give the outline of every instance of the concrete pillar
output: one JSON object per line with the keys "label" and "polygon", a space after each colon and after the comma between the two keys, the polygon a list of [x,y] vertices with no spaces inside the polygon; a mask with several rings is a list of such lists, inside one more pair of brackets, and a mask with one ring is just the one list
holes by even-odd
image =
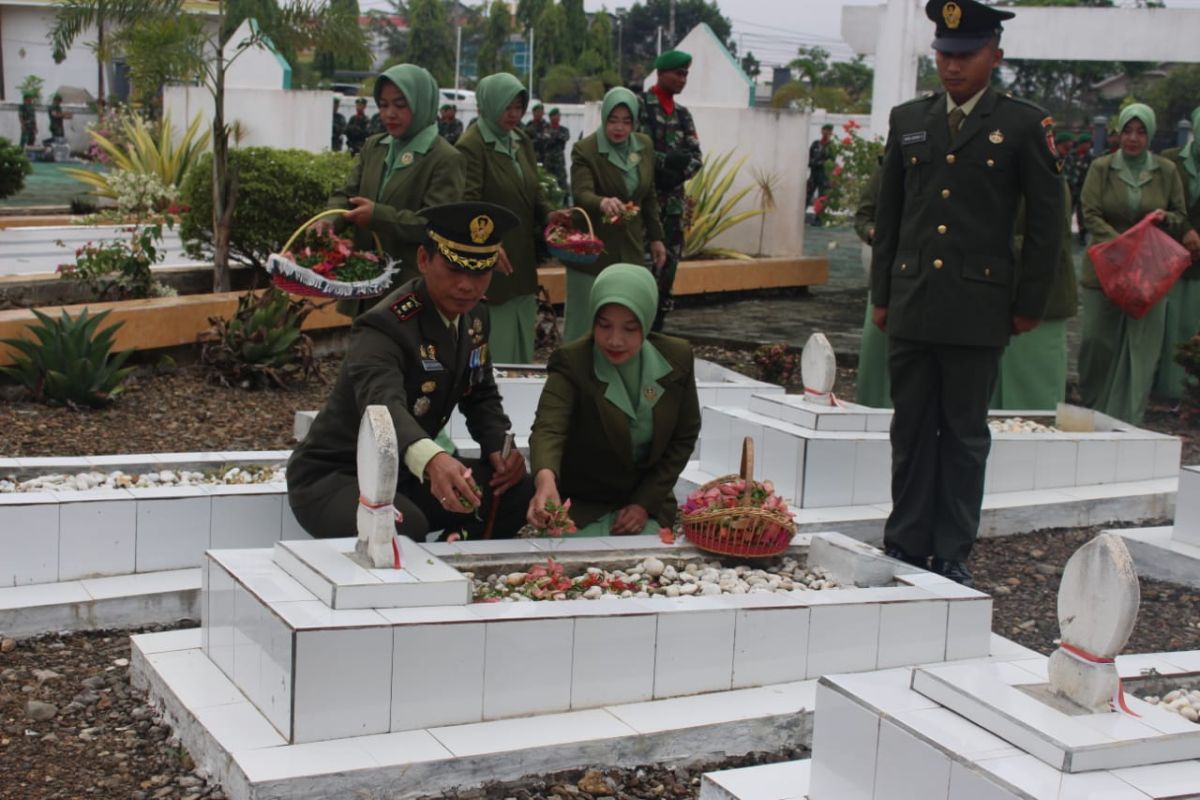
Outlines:
{"label": "concrete pillar", "polygon": [[887,134],[889,113],[892,107],[913,98],[916,93],[919,54],[926,51],[933,36],[933,27],[924,17],[922,0],[888,0],[881,23],[877,32],[871,118],[871,131],[885,139]]}
{"label": "concrete pillar", "polygon": [[1097,157],[1103,155],[1107,152],[1107,118],[1103,116],[1096,116],[1093,120],[1093,140],[1092,155]]}

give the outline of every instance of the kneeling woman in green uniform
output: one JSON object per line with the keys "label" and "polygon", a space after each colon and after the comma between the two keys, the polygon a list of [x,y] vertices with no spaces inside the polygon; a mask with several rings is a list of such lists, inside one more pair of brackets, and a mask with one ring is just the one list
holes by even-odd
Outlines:
{"label": "kneeling woman in green uniform", "polygon": [[540,399],[530,441],[536,492],[526,518],[539,528],[548,522],[547,503],[571,499],[571,515],[583,536],[650,534],[675,522],[676,505],[672,490],[694,449],[701,425],[691,346],[683,340],[655,333],[647,335],[656,312],[659,295],[652,272],[641,265],[618,264],[607,267],[595,280],[590,295],[592,334],[562,347],[549,360],[547,381]]}
{"label": "kneeling woman in green uniform", "polygon": [[[1094,244],[1114,239],[1153,211],[1164,230],[1188,244],[1197,236],[1187,223],[1183,186],[1173,163],[1148,151],[1156,129],[1156,118],[1152,108],[1135,102],[1121,112],[1118,122],[1120,148],[1116,153],[1098,158],[1093,163],[1084,182],[1081,198],[1086,226]],[[1156,304],[1140,319],[1131,318],[1105,296],[1089,258],[1085,256],[1082,278],[1082,325],[1078,368],[1081,397],[1085,405],[1113,417],[1138,425],[1142,420],[1152,386],[1165,330],[1165,300]]]}
{"label": "kneeling woman in green uniform", "polygon": [[[595,132],[579,141],[572,149],[571,184],[574,201],[590,215],[597,235],[605,243],[605,250],[593,264],[566,264],[566,297],[564,341],[570,342],[588,333],[592,324],[589,308],[590,285],[603,268],[614,263],[642,263],[647,242],[655,269],[661,269],[667,256],[654,181],[654,144],[646,134],[634,132],[639,106],[636,94],[620,86],[606,93],[601,110],[601,124]],[[621,221],[627,202],[641,207],[637,216]]]}
{"label": "kneeling woman in green uniform", "polygon": [[[463,159],[456,149],[438,136],[437,115],[439,92],[436,81],[427,70],[409,63],[391,67],[378,76],[373,92],[386,132],[368,138],[364,145],[344,186],[329,197],[328,208],[350,209],[336,226],[356,225],[355,248],[373,252],[377,235],[387,255],[400,261],[400,273],[392,284],[398,286],[419,276],[416,251],[425,237],[426,222],[417,210],[459,201],[463,192]],[[340,301],[337,309],[353,317],[372,306],[375,301]]]}

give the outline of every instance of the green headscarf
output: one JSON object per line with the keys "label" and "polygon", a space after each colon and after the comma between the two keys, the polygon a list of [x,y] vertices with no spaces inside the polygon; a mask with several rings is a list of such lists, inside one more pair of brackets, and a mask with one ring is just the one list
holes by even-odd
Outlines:
{"label": "green headscarf", "polygon": [[1189,200],[1194,203],[1200,200],[1200,139],[1197,135],[1200,127],[1200,105],[1191,114],[1192,137],[1183,152],[1183,162],[1187,176],[1189,191]]}
{"label": "green headscarf", "polygon": [[1129,157],[1120,148],[1113,157],[1112,167],[1120,179],[1128,185],[1127,198],[1129,209],[1136,214],[1140,210],[1142,191],[1142,186],[1152,179],[1151,171],[1155,168],[1149,145],[1156,132],[1156,115],[1149,106],[1139,103],[1134,103],[1125,107],[1118,116],[1117,131],[1119,135],[1131,120],[1138,119],[1146,128],[1148,139],[1146,147],[1138,157]]}
{"label": "green headscarf", "polygon": [[593,345],[594,375],[608,385],[604,396],[632,419],[640,423],[649,421],[647,410],[652,408],[663,392],[657,380],[672,371],[669,363],[648,340],[648,334],[655,317],[658,301],[658,286],[652,274],[645,266],[620,263],[605,268],[594,281],[590,295],[590,312],[593,322],[601,308],[609,304],[618,304],[630,310],[642,325],[643,339],[641,349],[634,357],[619,365],[612,364],[597,345]]}
{"label": "green headscarf", "polygon": [[388,137],[388,152],[385,160],[384,175],[380,185],[381,193],[394,172],[405,168],[414,162],[413,154],[425,154],[437,138],[437,115],[439,92],[436,81],[428,71],[421,67],[410,64],[401,64],[389,68],[379,75],[374,85],[374,97],[378,105],[386,81],[395,85],[403,95],[412,113],[411,123],[402,138]]}
{"label": "green headscarf", "polygon": [[522,93],[528,94],[522,83],[510,73],[497,73],[484,78],[477,84],[476,95],[479,111],[478,120],[481,134],[486,142],[492,145],[497,151],[510,156],[519,175],[521,170],[517,158],[519,135],[514,131],[505,131],[499,124],[499,120],[509,105]]}
{"label": "green headscarf", "polygon": [[[626,190],[631,196],[636,189],[639,177],[638,168],[641,158],[642,143],[635,136],[639,105],[636,95],[627,88],[617,87],[608,91],[603,100],[600,125],[597,132],[598,149],[601,155],[606,156],[608,161],[622,171]],[[606,124],[609,116],[615,108],[622,105],[627,107],[634,122],[634,130],[622,143],[615,143],[608,139],[606,132]]]}

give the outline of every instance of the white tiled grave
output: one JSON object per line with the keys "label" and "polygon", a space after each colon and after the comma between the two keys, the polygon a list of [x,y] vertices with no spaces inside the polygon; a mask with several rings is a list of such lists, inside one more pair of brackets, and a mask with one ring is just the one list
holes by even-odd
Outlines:
{"label": "white tiled grave", "polygon": [[[755,475],[770,479],[795,508],[806,509],[890,504],[891,451],[888,432],[893,412],[847,403],[836,406],[817,406],[799,395],[753,395],[747,407],[705,406],[702,411],[703,435],[699,443],[699,469],[684,474],[693,484],[738,471],[743,437],[750,436],[756,440]],[[1086,409],[1066,407],[1062,410],[1076,419],[1086,420],[1089,430],[1036,433],[993,433],[985,481],[987,495],[1056,490],[1065,494],[1080,487],[1109,486],[1176,477],[1182,445],[1177,437],[1140,429]],[[991,419],[1019,417],[1054,426],[1058,415],[1044,411],[1018,412],[992,412]]]}
{"label": "white tiled grave", "polygon": [[1200,587],[1200,466],[1184,466],[1180,472],[1173,526],[1111,531],[1122,536],[1140,574],[1146,577]]}
{"label": "white tiled grave", "polygon": [[[400,608],[334,609],[283,568],[270,550],[209,551],[201,606],[203,651],[288,742],[298,743],[575,710],[801,680],[824,674],[983,656],[988,652],[992,602],[986,595],[883,557],[876,549],[836,533],[797,536],[792,554],[828,571],[846,589],[702,597],[490,603]],[[593,548],[559,551],[555,557],[566,565],[641,559],[652,552],[667,560],[699,556],[692,547],[656,545],[657,537],[612,537],[579,541]],[[545,558],[544,542],[498,540],[424,546],[459,569],[506,558],[534,562]],[[310,543],[278,545],[274,555],[309,550]]]}

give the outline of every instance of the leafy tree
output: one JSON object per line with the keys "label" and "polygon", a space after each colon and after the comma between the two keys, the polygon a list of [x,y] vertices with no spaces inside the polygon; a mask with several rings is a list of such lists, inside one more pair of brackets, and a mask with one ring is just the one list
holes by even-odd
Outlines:
{"label": "leafy tree", "polygon": [[[633,4],[624,20],[623,43],[627,64],[625,68],[634,78],[650,73],[657,53],[658,27],[662,27],[664,31],[664,49],[674,45],[667,35],[669,27],[671,0],[647,0]],[[732,25],[729,19],[722,14],[715,0],[674,0],[676,37],[680,38],[700,23],[707,23],[720,41],[724,42],[731,52],[736,52],[736,47],[731,38]]]}
{"label": "leafy tree", "polygon": [[484,35],[477,53],[477,74],[481,78],[494,73],[512,70],[512,64],[504,48],[511,30],[512,20],[508,7],[503,0],[493,0],[489,10]]}
{"label": "leafy tree", "polygon": [[174,17],[148,20],[142,24],[131,26],[122,31],[115,39],[124,51],[131,84],[131,96],[145,109],[149,109],[151,118],[155,116],[156,100],[164,84],[170,81],[198,81],[204,73],[204,55],[196,45],[202,34],[203,21],[191,15],[180,15]]}
{"label": "leafy tree", "polygon": [[[588,32],[586,49],[578,65],[581,72],[591,75],[595,75],[612,70],[614,65],[614,55],[612,43],[612,27],[610,18],[607,12],[603,10],[594,14]],[[587,65],[582,62],[586,57]]]}
{"label": "leafy tree", "polygon": [[[565,12],[561,5],[552,2],[547,4],[537,19],[534,29],[535,48],[534,53],[534,83],[540,82],[554,66],[564,64],[569,60],[566,42],[566,19]],[[544,99],[550,99],[544,89],[538,95]]]}
{"label": "leafy tree", "polygon": [[748,52],[741,60],[741,66],[744,73],[752,79],[757,78],[761,73],[761,65],[758,59],[754,56],[752,52]]}
{"label": "leafy tree", "polygon": [[440,85],[453,85],[455,65],[455,35],[448,6],[444,0],[409,0],[407,17],[409,28],[407,46],[403,55],[406,61],[423,66],[431,72]]}
{"label": "leafy tree", "polygon": [[566,45],[570,59],[574,61],[586,50],[588,23],[582,0],[562,0],[561,4],[565,14],[566,28]]}
{"label": "leafy tree", "polygon": [[787,65],[790,69],[797,70],[802,81],[806,81],[810,86],[815,87],[824,81],[829,69],[830,52],[818,46],[808,47],[801,46],[798,51],[799,56]]}
{"label": "leafy tree", "polygon": [[[314,64],[321,77],[331,80],[338,69],[361,71],[371,68],[371,59],[369,54],[359,53],[356,58],[344,53],[322,48],[317,50],[314,55]],[[342,25],[356,24],[361,14],[358,0],[328,0],[328,11],[331,16],[337,17]]]}
{"label": "leafy tree", "polygon": [[578,102],[582,95],[580,78],[576,69],[568,64],[557,64],[549,69],[540,84],[541,91],[540,96],[547,102]]}
{"label": "leafy tree", "polygon": [[553,0],[518,0],[516,11],[516,17],[517,23],[522,31],[527,32],[535,28],[537,21],[548,5],[553,5]]}
{"label": "leafy tree", "polygon": [[1159,137],[1164,139],[1168,137],[1173,141],[1175,134],[1175,125],[1182,119],[1188,119],[1193,109],[1200,104],[1200,64],[1177,65],[1169,71],[1166,77],[1148,84],[1139,92],[1146,102],[1155,110],[1159,123]]}

